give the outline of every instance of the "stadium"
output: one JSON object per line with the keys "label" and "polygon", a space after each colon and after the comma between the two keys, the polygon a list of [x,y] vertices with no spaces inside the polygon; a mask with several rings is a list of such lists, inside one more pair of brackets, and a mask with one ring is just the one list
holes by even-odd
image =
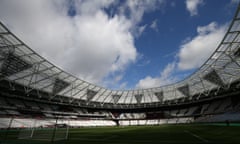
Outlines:
{"label": "stadium", "polygon": [[240,143],[240,134],[239,136],[240,112],[240,6],[239,5],[235,14],[223,39],[214,52],[202,66],[195,72],[183,80],[176,83],[164,86],[144,89],[124,90],[113,90],[93,84],[78,78],[68,73],[54,65],[33,50],[17,37],[2,23],[0,23],[0,143],[5,144],[36,143],[36,144],[55,143],[82,143],[86,144],[91,143],[117,144],[152,143],[214,143]]}

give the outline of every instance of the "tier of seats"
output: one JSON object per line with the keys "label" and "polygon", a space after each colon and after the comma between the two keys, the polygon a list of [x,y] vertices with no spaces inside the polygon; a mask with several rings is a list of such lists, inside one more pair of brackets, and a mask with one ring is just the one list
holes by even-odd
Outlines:
{"label": "tier of seats", "polygon": [[62,124],[67,125],[71,127],[80,127],[89,126],[113,126],[117,124],[113,121],[109,120],[82,120],[64,119],[60,119],[56,121],[56,119],[39,119],[21,118],[0,118],[0,129],[5,129],[9,127],[12,128],[46,128],[55,126],[56,124],[60,125]]}
{"label": "tier of seats", "polygon": [[144,113],[123,113],[119,115],[120,116],[116,118],[118,119],[145,119],[146,118],[146,114]]}
{"label": "tier of seats", "polygon": [[0,117],[4,118],[5,117],[31,117],[50,118],[54,119],[55,117],[66,119],[73,119],[92,118],[106,119],[119,120],[135,120],[152,119],[156,119],[160,118],[165,119],[181,118],[194,117],[199,117],[203,116],[210,115],[222,114],[232,112],[240,112],[240,100],[234,100],[230,97],[203,103],[191,106],[187,106],[180,108],[176,108],[171,110],[167,110],[155,112],[151,112],[157,115],[156,117],[148,118],[147,113],[143,112],[137,113],[119,113],[115,115],[111,112],[107,110],[98,110],[76,107],[66,106],[58,104],[49,103],[45,103],[36,101],[24,100],[16,98],[4,97],[0,97]]}
{"label": "tier of seats", "polygon": [[88,111],[87,109],[81,108],[75,108],[52,104],[43,103],[35,101],[31,101],[23,100],[15,98],[8,98],[0,97],[0,117],[13,116],[20,116],[18,115],[30,117],[34,114],[34,116],[44,117],[48,118],[61,117],[64,115],[72,118],[85,117],[106,117],[111,118],[112,116],[110,112],[104,111]]}
{"label": "tier of seats", "polygon": [[124,126],[137,125],[153,125],[168,124],[176,124],[185,123],[189,123],[193,122],[193,118],[191,117],[187,118],[176,118],[166,119],[162,119],[146,120],[123,120],[119,122],[121,126],[122,125]]}

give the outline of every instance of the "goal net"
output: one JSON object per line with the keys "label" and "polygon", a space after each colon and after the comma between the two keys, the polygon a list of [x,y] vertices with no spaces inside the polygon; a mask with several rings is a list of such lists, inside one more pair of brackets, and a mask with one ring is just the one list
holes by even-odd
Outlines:
{"label": "goal net", "polygon": [[26,118],[22,123],[24,122],[24,127],[21,128],[18,137],[20,139],[27,139],[38,140],[51,141],[55,141],[64,140],[68,138],[69,120],[63,119],[28,119],[26,122]]}

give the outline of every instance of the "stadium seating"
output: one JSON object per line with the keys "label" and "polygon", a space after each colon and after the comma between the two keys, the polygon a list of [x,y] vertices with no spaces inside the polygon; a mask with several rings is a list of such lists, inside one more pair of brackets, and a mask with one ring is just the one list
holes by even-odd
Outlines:
{"label": "stadium seating", "polygon": [[5,97],[1,97],[0,95],[0,107],[10,107],[10,106],[4,98]]}
{"label": "stadium seating", "polygon": [[38,107],[37,103],[34,102],[24,101],[24,103],[26,106],[27,107],[34,110],[40,110],[39,105]]}
{"label": "stadium seating", "polygon": [[216,111],[215,109],[215,113],[218,113],[230,111],[232,110],[232,103],[230,98],[227,99],[223,101],[222,102],[220,105]]}
{"label": "stadium seating", "polygon": [[119,119],[142,119],[146,118],[146,117],[145,113],[122,113],[122,115],[121,113],[119,117],[116,118]]}
{"label": "stadium seating", "polygon": [[[201,68],[188,78],[177,83],[161,87],[147,89],[131,90],[112,90],[89,83],[68,74],[41,57],[21,41],[0,22],[0,47],[4,47],[0,51],[0,90],[0,110],[1,128],[7,128],[12,119],[11,128],[43,127],[54,126],[56,119],[61,124],[67,124],[72,127],[85,126],[101,126],[105,125],[109,126],[122,125],[146,125],[171,124],[195,122],[202,122],[223,121],[229,119],[235,121],[239,119],[237,115],[240,111],[240,94],[239,49],[240,39],[233,39],[233,33],[240,33],[240,27],[235,27],[240,23],[238,15],[234,19],[220,45],[212,55]],[[33,67],[37,64],[41,69],[33,73]],[[6,46],[14,49],[13,51],[5,50]],[[21,43],[21,49],[16,45]]]}
{"label": "stadium seating", "polygon": [[16,106],[18,108],[22,109],[26,108],[24,104],[21,100],[15,99],[7,99],[9,104],[12,106]]}
{"label": "stadium seating", "polygon": [[204,113],[205,114],[213,114],[214,113],[216,109],[218,109],[222,102],[223,101],[215,101],[211,103],[208,107]]}
{"label": "stadium seating", "polygon": [[201,123],[199,122],[205,123],[209,123],[224,122],[228,121],[233,122],[239,122],[240,120],[240,113],[223,113],[225,114],[213,115],[209,115],[200,117],[196,119],[195,118],[195,122]]}
{"label": "stadium seating", "polygon": [[188,110],[185,114],[185,116],[189,116],[194,115],[194,113],[198,108],[198,106],[193,106],[195,107],[190,107]]}

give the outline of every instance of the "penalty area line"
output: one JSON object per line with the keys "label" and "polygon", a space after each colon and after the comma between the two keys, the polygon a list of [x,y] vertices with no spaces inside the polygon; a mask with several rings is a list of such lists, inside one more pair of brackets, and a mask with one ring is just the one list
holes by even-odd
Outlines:
{"label": "penalty area line", "polygon": [[209,141],[191,132],[187,130],[184,130],[185,133],[187,133],[192,136],[206,143],[210,142]]}

